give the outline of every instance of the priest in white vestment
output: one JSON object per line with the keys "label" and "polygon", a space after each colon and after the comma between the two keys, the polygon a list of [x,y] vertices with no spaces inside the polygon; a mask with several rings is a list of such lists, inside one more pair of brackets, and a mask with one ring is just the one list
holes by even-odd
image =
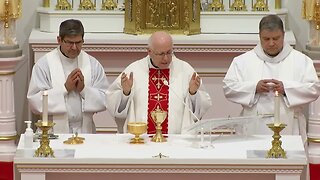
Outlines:
{"label": "priest in white vestment", "polygon": [[49,115],[56,124],[53,128],[55,133],[95,133],[95,128],[93,118],[93,114],[106,109],[105,95],[108,85],[104,70],[101,64],[93,57],[81,50],[83,42],[84,29],[80,21],[71,19],[61,23],[59,33],[57,40],[60,46],[45,55],[37,61],[33,68],[27,96],[31,109],[34,113],[39,114],[43,112],[42,101],[42,95],[43,91],[48,91],[48,111]]}
{"label": "priest in white vestment", "polygon": [[[279,93],[281,98],[280,103],[280,123],[288,124],[281,134],[300,134],[306,143],[306,120],[303,114],[304,106],[318,98],[320,89],[318,77],[311,59],[302,53],[295,50],[284,41],[284,32],[282,19],[275,15],[270,15],[263,18],[260,22],[259,29],[260,43],[254,49],[234,58],[223,81],[224,85],[224,92],[227,99],[233,102],[241,104],[243,108],[242,115],[275,114],[274,103],[275,90]],[[249,134],[272,134],[272,131],[268,128],[266,124],[275,122],[273,118],[260,119],[257,123],[249,124],[244,130]]]}
{"label": "priest in white vestment", "polygon": [[107,90],[107,108],[114,117],[118,126],[118,131],[122,131],[126,132],[126,126],[128,122],[146,122],[148,125],[148,134],[155,133],[154,123],[150,114],[153,111],[158,110],[167,111],[168,115],[162,125],[162,134],[177,134],[186,133],[184,130],[202,117],[207,111],[211,105],[211,99],[208,93],[202,90],[202,85],[200,77],[196,73],[194,69],[187,63],[177,58],[173,55],[173,45],[172,38],[168,33],[160,31],[155,33],[150,37],[148,47],[148,56],[129,65]]}

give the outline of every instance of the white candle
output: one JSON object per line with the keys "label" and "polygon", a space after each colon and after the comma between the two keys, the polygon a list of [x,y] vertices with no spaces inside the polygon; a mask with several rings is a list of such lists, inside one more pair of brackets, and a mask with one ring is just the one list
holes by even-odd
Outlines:
{"label": "white candle", "polygon": [[280,124],[280,97],[278,91],[275,91],[274,104],[274,126],[279,126]]}
{"label": "white candle", "polygon": [[42,121],[44,125],[47,125],[48,121],[48,93],[47,91],[43,91],[43,95],[42,98],[43,96],[42,106],[43,104],[42,109],[43,107],[42,116]]}

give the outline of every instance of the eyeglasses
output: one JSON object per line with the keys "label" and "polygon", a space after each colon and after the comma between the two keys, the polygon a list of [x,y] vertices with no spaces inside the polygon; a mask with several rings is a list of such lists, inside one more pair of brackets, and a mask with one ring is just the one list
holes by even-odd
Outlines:
{"label": "eyeglasses", "polygon": [[153,51],[152,51],[154,55],[158,56],[163,58],[164,57],[167,55],[167,56],[171,56],[175,53],[171,50],[167,52],[157,53]]}
{"label": "eyeglasses", "polygon": [[75,42],[70,41],[66,40],[62,40],[63,42],[63,44],[64,42],[66,46],[71,47],[74,45],[78,47],[82,45],[84,42],[83,40]]}

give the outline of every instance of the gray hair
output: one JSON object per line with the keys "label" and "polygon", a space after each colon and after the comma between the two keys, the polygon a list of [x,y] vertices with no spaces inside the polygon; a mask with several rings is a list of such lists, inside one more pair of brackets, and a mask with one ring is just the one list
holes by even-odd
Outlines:
{"label": "gray hair", "polygon": [[264,17],[263,17],[260,22],[259,25],[259,33],[263,30],[268,30],[272,31],[277,30],[282,30],[280,31],[284,32],[283,23],[280,17],[276,15],[268,15]]}
{"label": "gray hair", "polygon": [[81,35],[83,39],[84,33],[84,28],[80,20],[72,19],[67,20],[63,21],[60,25],[59,31],[59,35],[62,39],[66,36],[72,36]]}

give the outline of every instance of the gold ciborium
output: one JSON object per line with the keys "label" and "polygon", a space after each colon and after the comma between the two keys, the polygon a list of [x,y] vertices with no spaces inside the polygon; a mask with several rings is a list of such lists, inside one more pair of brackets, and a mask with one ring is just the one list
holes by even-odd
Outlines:
{"label": "gold ciborium", "polygon": [[153,142],[165,142],[167,141],[165,137],[163,137],[162,132],[162,127],[161,125],[165,119],[167,115],[167,112],[165,111],[163,111],[158,108],[157,109],[151,112],[151,116],[153,120],[156,124],[156,133],[151,140]]}
{"label": "gold ciborium", "polygon": [[274,133],[272,137],[273,137],[272,143],[272,147],[267,153],[267,158],[286,158],[286,153],[282,147],[281,148],[282,141],[280,139],[281,137],[280,132],[285,128],[286,124],[274,125],[272,122],[271,124],[267,124],[267,125]]}
{"label": "gold ciborium", "polygon": [[133,144],[143,144],[144,142],[143,138],[138,137],[142,134],[146,133],[147,129],[147,124],[143,122],[129,122],[127,126],[128,132],[131,134],[135,135],[135,137],[131,139],[130,143]]}
{"label": "gold ciborium", "polygon": [[49,156],[54,157],[54,152],[50,146],[50,142],[48,132],[48,131],[56,124],[51,121],[45,122],[41,121],[34,124],[43,131],[42,132],[42,133],[40,141],[40,146],[35,152],[35,157],[47,157]]}

